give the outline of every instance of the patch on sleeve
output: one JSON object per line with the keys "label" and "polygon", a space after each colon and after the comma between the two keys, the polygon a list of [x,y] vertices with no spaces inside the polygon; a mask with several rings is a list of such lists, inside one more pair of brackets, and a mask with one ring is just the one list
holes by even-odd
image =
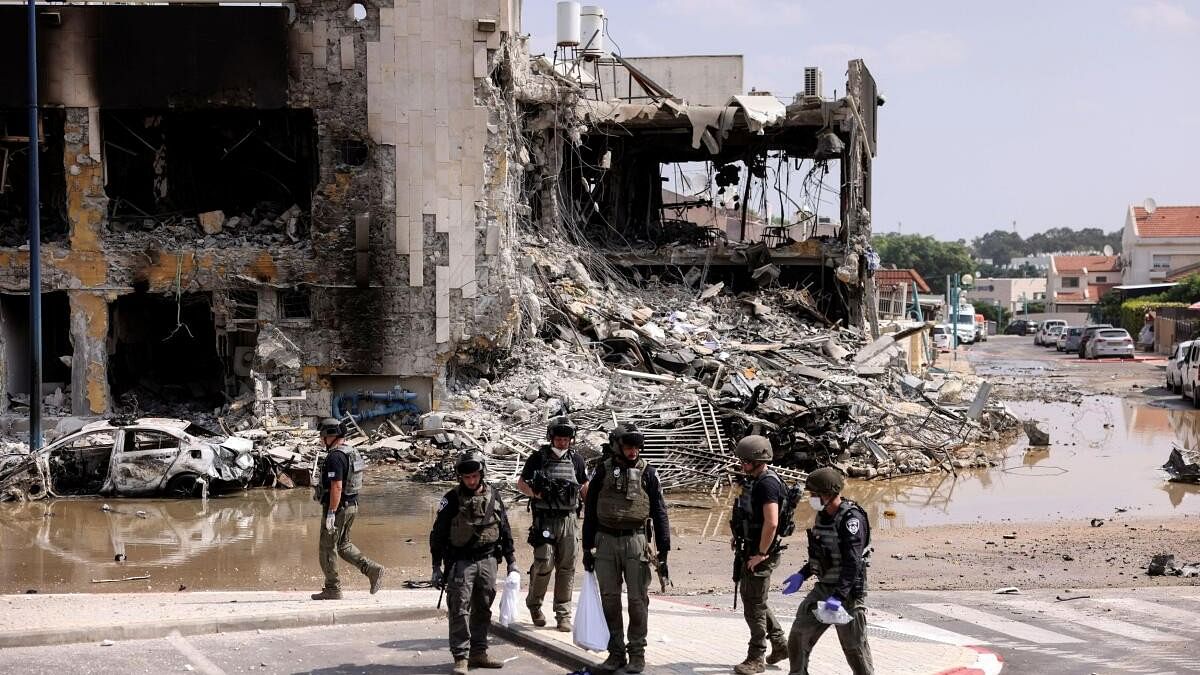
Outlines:
{"label": "patch on sleeve", "polygon": [[847,530],[850,534],[855,535],[859,533],[861,526],[861,524],[858,518],[851,518],[847,520],[845,525]]}
{"label": "patch on sleeve", "polygon": [[440,501],[437,508],[437,512],[439,512],[445,508],[448,504],[448,499],[444,496]]}
{"label": "patch on sleeve", "polygon": [[336,477],[336,473],[337,472],[331,471],[327,473],[327,477],[331,478],[335,478]]}

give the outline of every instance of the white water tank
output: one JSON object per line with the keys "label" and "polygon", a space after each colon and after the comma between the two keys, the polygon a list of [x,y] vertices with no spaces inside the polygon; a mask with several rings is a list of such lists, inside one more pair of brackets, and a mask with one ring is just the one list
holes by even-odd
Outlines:
{"label": "white water tank", "polygon": [[604,24],[605,12],[600,6],[583,6],[581,11],[580,24],[581,29],[580,40],[585,55],[596,56],[605,54],[604,33]]}
{"label": "white water tank", "polygon": [[557,3],[557,27],[556,34],[558,46],[576,46],[580,45],[581,25],[581,14],[580,3],[574,0],[565,0]]}

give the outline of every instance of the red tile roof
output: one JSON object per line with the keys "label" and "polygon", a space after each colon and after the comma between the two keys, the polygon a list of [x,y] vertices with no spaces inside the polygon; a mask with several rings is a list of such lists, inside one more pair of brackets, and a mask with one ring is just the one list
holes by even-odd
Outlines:
{"label": "red tile roof", "polygon": [[1144,208],[1134,206],[1133,210],[1137,235],[1141,237],[1161,238],[1172,237],[1200,237],[1200,206],[1158,206],[1153,213],[1147,212]]}
{"label": "red tile roof", "polygon": [[1054,302],[1065,304],[1094,304],[1098,302],[1103,295],[1119,284],[1114,283],[1110,284],[1088,284],[1088,297],[1084,298],[1082,292],[1077,291],[1067,292],[1058,291],[1055,296]]}
{"label": "red tile roof", "polygon": [[921,275],[914,269],[880,269],[875,271],[874,276],[878,285],[892,287],[904,284],[915,282],[919,291],[923,293],[930,293],[931,289]]}
{"label": "red tile roof", "polygon": [[1181,281],[1194,274],[1200,273],[1200,262],[1189,264],[1168,270],[1164,281],[1169,282],[1176,282]]}
{"label": "red tile roof", "polygon": [[1119,256],[1085,255],[1075,256],[1053,256],[1054,266],[1058,273],[1082,272],[1085,268],[1089,273],[1096,272],[1115,272],[1120,270]]}

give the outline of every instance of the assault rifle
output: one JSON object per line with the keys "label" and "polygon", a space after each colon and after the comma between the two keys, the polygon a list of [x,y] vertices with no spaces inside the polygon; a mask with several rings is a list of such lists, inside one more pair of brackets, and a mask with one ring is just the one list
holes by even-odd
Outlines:
{"label": "assault rifle", "polygon": [[[745,512],[736,501],[731,513],[730,527],[733,534],[733,544],[734,554],[732,579],[734,583],[734,596],[733,607],[736,611],[741,581],[747,560],[744,555],[749,534],[750,524]],[[749,481],[740,475],[737,479],[741,485],[744,496],[737,499],[749,499]]]}
{"label": "assault rifle", "polygon": [[574,498],[577,487],[574,483],[564,479],[552,477],[540,470],[534,472],[529,482],[529,486],[537,493],[541,495],[541,499],[547,502],[560,504],[568,502]]}

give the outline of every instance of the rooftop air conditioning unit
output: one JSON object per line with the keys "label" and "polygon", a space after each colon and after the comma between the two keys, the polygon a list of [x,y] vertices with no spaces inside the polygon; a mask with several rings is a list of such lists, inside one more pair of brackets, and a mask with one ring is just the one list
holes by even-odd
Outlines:
{"label": "rooftop air conditioning unit", "polygon": [[823,88],[822,84],[822,73],[819,67],[804,67],[804,96],[821,97]]}

